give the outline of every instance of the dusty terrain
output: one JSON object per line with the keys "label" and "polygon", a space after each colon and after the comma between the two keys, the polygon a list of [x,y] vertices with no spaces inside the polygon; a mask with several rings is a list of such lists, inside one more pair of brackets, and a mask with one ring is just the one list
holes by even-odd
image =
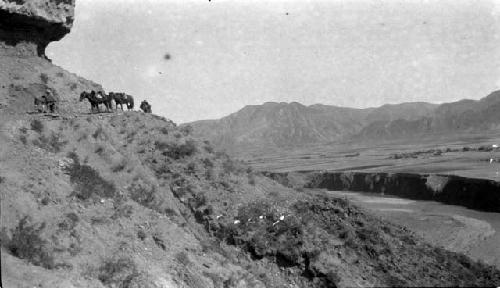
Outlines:
{"label": "dusty terrain", "polygon": [[[0,36],[1,85],[0,96],[0,222],[1,263],[3,287],[282,287],[449,286],[493,286],[500,282],[500,271],[492,266],[472,260],[464,255],[433,246],[404,227],[387,222],[346,201],[321,192],[305,193],[282,185],[255,171],[244,163],[233,159],[203,139],[195,139],[188,127],[180,127],[164,117],[137,112],[88,114],[88,104],[77,101],[80,90],[100,89],[100,86],[54,66],[43,56],[46,43],[54,40],[47,31],[59,31],[60,38],[71,28],[73,1],[39,0],[30,10],[22,7],[29,1],[0,1],[2,13],[14,14],[15,21]],[[49,87],[58,97],[62,110],[56,115],[31,114],[33,99]],[[0,18],[3,30],[7,18]]]}
{"label": "dusty terrain", "polygon": [[280,172],[293,171],[311,171],[322,170],[339,172],[344,171],[375,172],[434,173],[456,175],[465,177],[500,180],[500,150],[491,146],[500,144],[500,133],[475,133],[477,134],[468,133],[452,136],[423,138],[418,141],[394,141],[369,145],[353,143],[340,145],[335,144],[327,145],[312,145],[306,148],[279,151],[273,150],[266,153],[249,151],[245,153],[240,153],[238,157],[259,170]]}
{"label": "dusty terrain", "polygon": [[2,125],[0,173],[2,177],[2,267],[5,287],[96,287],[128,284],[137,287],[278,287],[284,285],[295,287],[409,285],[483,285],[494,279],[500,279],[500,272],[461,256],[431,246],[405,229],[380,220],[344,201],[317,194],[300,193],[256,174],[246,166],[214,151],[210,144],[190,140],[189,132],[158,116],[133,112],[115,115],[95,115],[48,121],[31,116]]}

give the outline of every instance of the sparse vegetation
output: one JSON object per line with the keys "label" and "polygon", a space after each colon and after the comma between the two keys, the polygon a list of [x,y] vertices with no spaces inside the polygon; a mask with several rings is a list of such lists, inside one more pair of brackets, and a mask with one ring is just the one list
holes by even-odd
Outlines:
{"label": "sparse vegetation", "polygon": [[188,265],[192,264],[192,263],[189,258],[186,252],[182,251],[175,254],[175,259],[180,263],[185,266],[190,266]]}
{"label": "sparse vegetation", "polygon": [[154,208],[154,205],[156,197],[156,187],[153,185],[148,185],[143,182],[138,182],[136,181],[131,184],[128,189],[131,199],[140,204],[146,207],[150,208]]}
{"label": "sparse vegetation", "polygon": [[99,126],[94,132],[92,135],[93,138],[95,139],[100,138],[98,139],[106,140],[107,138],[107,136],[104,131],[102,127],[103,126]]}
{"label": "sparse vegetation", "polygon": [[39,133],[42,133],[44,128],[44,126],[43,124],[40,120],[36,119],[35,119],[30,122],[31,131],[32,130],[33,130]]}
{"label": "sparse vegetation", "polygon": [[162,127],[160,130],[161,133],[165,135],[168,135],[169,133],[169,129],[166,127]]}
{"label": "sparse vegetation", "polygon": [[98,273],[97,277],[105,286],[112,287],[124,287],[122,288],[137,287],[131,285],[141,276],[134,261],[130,258],[125,256],[120,256],[122,257],[113,258],[105,260],[103,264],[98,268]]}
{"label": "sparse vegetation", "polygon": [[24,144],[22,145],[27,145],[28,140],[27,139],[26,135],[22,134],[24,135],[20,135],[19,138],[21,142],[22,143]]}
{"label": "sparse vegetation", "polygon": [[160,151],[164,151],[164,155],[177,160],[185,157],[192,156],[197,151],[195,141],[190,139],[181,144],[174,142],[170,143],[159,141],[155,141],[155,148]]}
{"label": "sparse vegetation", "polygon": [[234,160],[229,157],[226,155],[222,164],[223,169],[226,174],[228,174],[232,173],[238,175],[242,173],[246,170],[247,166],[245,165],[240,161]]}
{"label": "sparse vegetation", "polygon": [[181,133],[185,136],[187,136],[191,134],[193,130],[192,126],[190,125],[187,125],[183,126],[179,129]]}
{"label": "sparse vegetation", "polygon": [[112,166],[111,170],[115,173],[123,171],[127,165],[127,161],[124,157],[123,159],[119,161],[119,162]]}
{"label": "sparse vegetation", "polygon": [[48,269],[53,269],[56,265],[47,241],[42,238],[42,234],[46,226],[45,222],[40,224],[32,223],[32,219],[26,215],[19,222],[16,228],[12,230],[12,237],[4,240],[2,240],[2,244],[16,257],[27,260],[34,265],[41,266]]}
{"label": "sparse vegetation", "polygon": [[165,245],[163,240],[159,234],[154,234],[152,237],[156,245],[163,250],[166,250],[166,245]]}
{"label": "sparse vegetation", "polygon": [[115,185],[113,183],[102,178],[98,172],[90,166],[83,164],[82,166],[76,156],[71,165],[66,166],[65,171],[70,177],[70,181],[74,186],[74,190],[73,195],[82,200],[92,199],[97,200],[97,198],[112,198],[116,196],[117,192]]}
{"label": "sparse vegetation", "polygon": [[112,219],[125,218],[129,218],[132,216],[133,212],[133,206],[132,206],[128,204],[123,204],[125,205],[119,205],[115,208],[115,212],[114,213],[111,217]]}
{"label": "sparse vegetation", "polygon": [[98,145],[98,146],[95,150],[94,152],[97,154],[101,156],[103,156],[105,149],[106,148],[102,145]]}
{"label": "sparse vegetation", "polygon": [[41,73],[40,75],[40,79],[43,84],[48,84],[49,80],[49,78],[47,74],[45,73]]}
{"label": "sparse vegetation", "polygon": [[46,137],[46,136],[42,134],[38,139],[33,140],[33,144],[43,149],[53,153],[57,153],[61,152],[62,148],[69,142],[65,140],[62,140],[62,134],[60,133],[56,133],[52,132],[49,137]]}
{"label": "sparse vegetation", "polygon": [[80,220],[77,214],[73,212],[71,212],[64,215],[66,216],[62,221],[58,223],[58,227],[63,230],[68,230],[66,231],[72,230],[75,228],[79,221]]}

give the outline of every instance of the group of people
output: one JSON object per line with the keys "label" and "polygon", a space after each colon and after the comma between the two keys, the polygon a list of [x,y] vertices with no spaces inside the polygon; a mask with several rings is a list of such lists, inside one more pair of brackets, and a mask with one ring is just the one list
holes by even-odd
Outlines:
{"label": "group of people", "polygon": [[[132,96],[121,92],[111,92],[107,95],[102,91],[95,91],[93,90],[89,92],[85,91],[80,94],[80,102],[87,98],[91,105],[91,111],[97,110],[97,112],[100,112],[99,105],[104,104],[108,112],[113,109],[112,101],[115,101],[115,109],[118,109],[118,104],[123,111],[123,106],[125,103],[127,110],[133,110],[134,106],[134,100]],[[58,112],[58,101],[51,89],[47,88],[41,97],[34,97],[34,107],[36,112],[41,113],[48,113],[46,112],[54,113]],[[151,105],[145,100],[141,102],[140,109],[146,113],[152,113]]]}
{"label": "group of people", "polygon": [[45,113],[47,112],[54,113],[58,111],[57,99],[55,97],[53,93],[50,89],[46,89],[45,93],[39,98],[35,97],[34,100],[35,111],[39,113]]}

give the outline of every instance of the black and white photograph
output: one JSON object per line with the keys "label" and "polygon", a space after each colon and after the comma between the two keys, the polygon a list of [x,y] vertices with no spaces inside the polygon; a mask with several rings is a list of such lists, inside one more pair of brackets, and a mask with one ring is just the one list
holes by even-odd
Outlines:
{"label": "black and white photograph", "polygon": [[0,0],[0,288],[302,288],[399,287],[500,287],[500,0]]}

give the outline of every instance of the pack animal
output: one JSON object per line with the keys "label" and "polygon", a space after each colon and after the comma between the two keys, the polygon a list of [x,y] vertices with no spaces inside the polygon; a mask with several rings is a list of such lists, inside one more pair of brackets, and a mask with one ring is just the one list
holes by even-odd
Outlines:
{"label": "pack animal", "polygon": [[104,104],[106,108],[106,112],[110,112],[112,108],[112,104],[111,103],[112,97],[109,96],[104,93],[102,93],[102,98],[98,98],[95,91],[92,90],[91,92],[83,91],[80,95],[80,102],[86,99],[90,102],[91,106],[91,111],[92,113],[95,109],[99,113],[100,111],[99,106],[100,104]]}
{"label": "pack animal", "polygon": [[132,96],[124,93],[119,92],[121,93],[110,92],[109,95],[115,102],[115,108],[117,109],[118,105],[120,105],[122,112],[123,110],[123,104],[125,104],[126,105],[128,110],[132,110],[134,107],[134,100]]}

